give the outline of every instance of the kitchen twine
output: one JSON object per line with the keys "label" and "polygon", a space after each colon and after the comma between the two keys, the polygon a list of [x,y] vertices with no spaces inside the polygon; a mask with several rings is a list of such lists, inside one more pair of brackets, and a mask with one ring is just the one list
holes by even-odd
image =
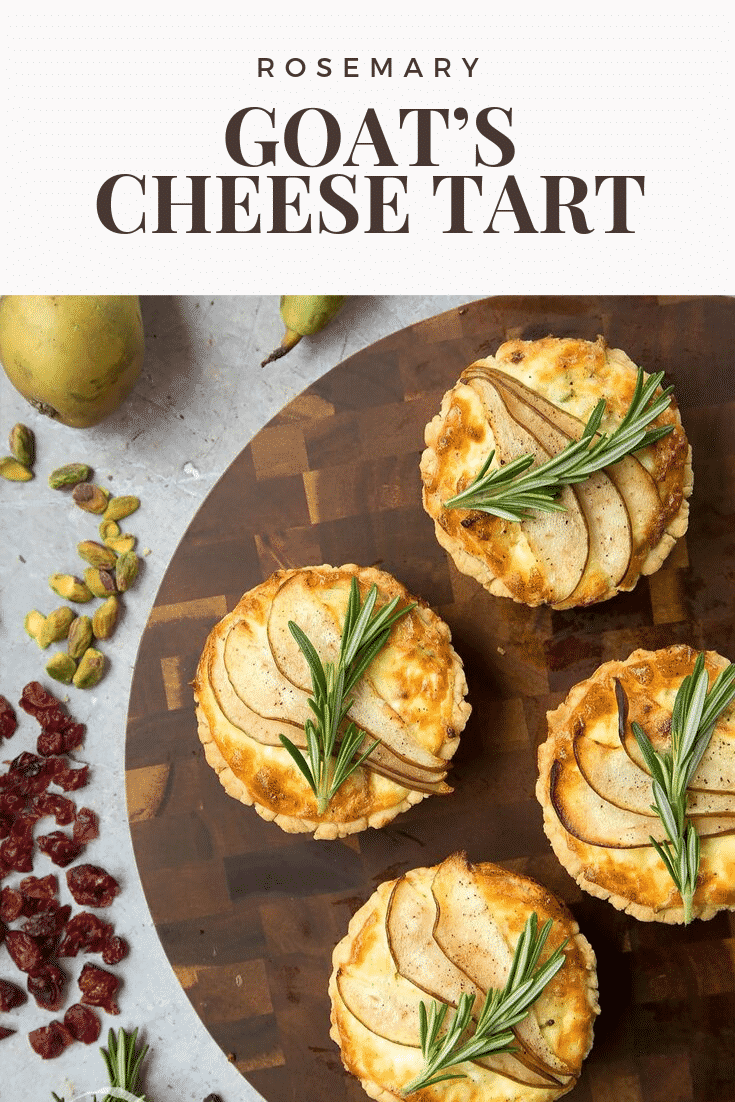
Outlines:
{"label": "kitchen twine", "polygon": [[107,1086],[96,1090],[88,1091],[73,1097],[69,1102],[80,1102],[81,1099],[96,1097],[98,1094],[105,1098],[105,1096],[120,1099],[124,1102],[143,1102],[142,1096],[136,1095],[122,1088]]}

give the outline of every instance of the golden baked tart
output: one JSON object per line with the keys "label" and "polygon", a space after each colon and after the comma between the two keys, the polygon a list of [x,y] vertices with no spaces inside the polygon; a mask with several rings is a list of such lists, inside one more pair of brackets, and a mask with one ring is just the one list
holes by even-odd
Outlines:
{"label": "golden baked tart", "polygon": [[[347,934],[334,950],[330,985],[332,1037],[340,1047],[345,1068],[359,1079],[370,1098],[390,1102],[401,1095],[439,1102],[550,1102],[573,1088],[592,1043],[594,1017],[598,1012],[596,965],[593,951],[566,907],[538,883],[489,863],[472,864],[459,852],[435,867],[416,869],[381,885],[350,922]],[[549,934],[538,961],[541,967],[560,949],[562,965],[511,1032],[511,1050],[446,1065],[447,1072],[460,1077],[411,1089],[425,1067],[420,1035],[420,1005],[430,1010],[435,1001],[448,1007],[444,1029],[448,1027],[463,998],[473,1002],[471,1024],[474,1029],[489,990],[501,991],[508,981],[512,959],[529,918],[535,912],[539,926],[551,919]]]}
{"label": "golden baked tart", "polygon": [[[449,628],[425,603],[415,598],[390,574],[376,569],[347,565],[338,568],[319,566],[279,571],[244,595],[235,608],[210,631],[194,680],[199,735],[207,758],[227,792],[288,832],[313,832],[316,838],[335,838],[373,826],[378,828],[428,795],[449,793],[446,774],[470,711],[462,662],[452,647]],[[339,726],[342,739],[350,721],[359,750],[344,757],[349,764],[372,746],[372,753],[341,783],[322,810],[306,776],[293,755],[294,748],[310,762],[305,723],[315,720],[312,673],[291,625],[302,630],[322,663],[339,668],[340,642],[353,590],[366,605],[375,586],[375,616],[393,600],[398,610],[406,610],[392,627],[386,641],[344,700],[350,703],[346,718]],[[331,770],[338,753],[323,756]],[[291,750],[283,744],[282,735],[291,743]]]}
{"label": "golden baked tart", "polygon": [[[651,839],[668,846],[663,821],[655,810],[651,771],[634,733],[634,723],[640,726],[657,755],[671,754],[672,709],[677,692],[695,668],[696,653],[683,644],[656,651],[636,650],[627,660],[605,662],[590,678],[574,686],[563,703],[548,715],[549,739],[540,746],[537,796],[543,807],[544,828],[558,859],[583,889],[641,920],[677,923],[686,920],[681,895]],[[704,754],[686,789],[686,816],[698,834],[701,851],[691,904],[691,917],[710,918],[719,910],[735,908],[735,705],[730,704],[719,716]],[[711,692],[715,678],[731,664],[715,652],[704,652],[704,667]]]}
{"label": "golden baked tart", "polygon": [[501,345],[495,355],[471,364],[443,400],[440,413],[427,425],[421,466],[424,508],[434,520],[436,537],[462,572],[474,577],[490,592],[533,606],[546,604],[559,609],[592,604],[634,587],[639,577],[657,570],[688,525],[688,500],[692,487],[691,453],[674,400],[650,422],[650,429],[671,425],[669,433],[574,484],[562,486],[555,499],[561,511],[523,510],[520,520],[446,503],[470,487],[493,452],[490,473],[526,455],[533,471],[580,437],[601,398],[606,402],[598,433],[610,435],[618,429],[634,399],[639,371],[624,351],[608,348],[601,336],[595,341],[549,337],[534,341],[511,340]]}

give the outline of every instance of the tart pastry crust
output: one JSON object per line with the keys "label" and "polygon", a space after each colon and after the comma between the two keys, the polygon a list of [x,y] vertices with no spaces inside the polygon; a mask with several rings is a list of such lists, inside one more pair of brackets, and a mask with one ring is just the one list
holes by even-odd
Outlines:
{"label": "tart pastry crust", "polygon": [[472,990],[478,1010],[489,987],[502,987],[513,950],[530,913],[536,911],[540,926],[550,917],[554,922],[542,960],[566,938],[565,963],[517,1028],[516,1054],[500,1054],[454,1068],[464,1076],[436,1084],[410,1096],[440,1102],[550,1102],[573,1088],[592,1043],[594,1017],[599,1012],[595,955],[566,907],[538,883],[489,863],[471,865],[464,854],[454,854],[440,865],[412,870],[397,880],[385,881],[353,917],[346,935],[335,948],[329,990],[332,1005],[330,1034],[339,1046],[345,1068],[359,1079],[367,1094],[380,1102],[392,1102],[424,1065],[418,1041],[418,1006],[438,996],[456,1006],[456,991]]}
{"label": "tart pastry crust", "polygon": [[622,350],[608,348],[602,336],[595,341],[548,337],[535,341],[512,340],[502,344],[495,355],[471,364],[444,398],[440,413],[427,425],[421,466],[424,508],[434,520],[436,537],[462,572],[475,578],[491,593],[533,606],[545,604],[561,609],[596,603],[633,588],[641,575],[649,575],[659,569],[677,539],[686,532],[692,482],[691,453],[674,400],[655,423],[675,426],[666,437],[560,494],[565,512],[533,515],[521,522],[507,521],[476,510],[445,509],[443,503],[470,484],[490,452],[495,451],[495,465],[530,452],[540,464],[580,434],[600,397],[607,401],[601,431],[611,432],[622,420],[629,405],[637,377],[637,367]]}
{"label": "tart pastry crust", "polygon": [[[636,650],[627,660],[606,662],[588,679],[574,686],[560,707],[548,713],[549,739],[539,747],[539,775],[536,792],[544,812],[544,829],[560,862],[583,889],[641,920],[680,924],[684,916],[680,895],[649,839],[651,835],[663,841],[663,828],[651,807],[653,800],[651,781],[629,724],[638,721],[660,753],[670,744],[671,713],[675,694],[684,677],[692,672],[697,654],[687,646],[677,645],[658,651]],[[718,720],[710,744],[689,787],[688,811],[701,838],[699,883],[693,901],[693,917],[708,919],[722,909],[735,909],[735,705],[731,705]],[[628,699],[628,718],[620,728],[614,682],[619,681]],[[729,662],[714,652],[705,652],[710,683]]]}
{"label": "tart pastry crust", "polygon": [[[199,739],[226,792],[289,833],[312,832],[316,838],[335,838],[385,824],[429,794],[451,792],[444,778],[471,710],[465,699],[467,688],[462,662],[452,646],[449,628],[436,614],[385,571],[348,564],[337,569],[327,565],[279,571],[244,595],[235,608],[212,629],[206,642],[194,681]],[[303,626],[324,661],[334,657],[329,648],[339,636],[352,577],[356,577],[363,596],[376,583],[380,602],[397,596],[403,604],[416,600],[416,607],[395,625],[387,643],[353,692],[349,716],[379,745],[369,761],[357,768],[338,790],[324,815],[319,817],[313,792],[279,739],[281,732],[297,745],[304,745],[303,721],[312,714],[308,702],[312,682],[286,627],[289,618]],[[321,625],[313,636],[306,619],[310,616]],[[325,631],[323,649],[317,639],[320,630]]]}

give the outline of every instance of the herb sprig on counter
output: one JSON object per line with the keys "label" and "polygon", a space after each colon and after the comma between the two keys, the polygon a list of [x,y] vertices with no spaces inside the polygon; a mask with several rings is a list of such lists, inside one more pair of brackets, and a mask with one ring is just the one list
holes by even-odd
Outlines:
{"label": "herb sprig on counter", "polygon": [[[700,653],[691,674],[684,678],[676,694],[672,713],[670,750],[662,753],[656,752],[641,725],[634,721],[631,727],[651,777],[654,802],[652,808],[663,824],[668,838],[662,843],[650,839],[682,897],[685,925],[691,921],[693,897],[696,889],[700,858],[700,840],[694,825],[687,817],[687,790],[708,746],[717,720],[735,697],[735,665],[731,664],[722,671],[708,691],[708,677],[704,664],[704,655]],[[619,705],[622,686],[616,682]]]}
{"label": "herb sprig on counter", "polygon": [[309,784],[317,799],[317,810],[320,815],[325,813],[333,796],[344,782],[378,745],[377,740],[355,759],[365,733],[351,721],[342,729],[351,702],[350,693],[385,644],[394,624],[414,607],[414,603],[398,608],[399,598],[394,598],[373,615],[378,594],[377,586],[371,586],[363,603],[356,580],[353,576],[341,639],[339,656],[336,663],[322,662],[315,648],[303,630],[293,621],[289,621],[288,626],[309,667],[312,683],[312,694],[308,702],[315,717],[305,721],[308,758],[283,734],[278,736]]}
{"label": "herb sprig on counter", "polygon": [[512,1028],[525,1018],[531,1006],[563,965],[566,939],[540,967],[538,961],[553,923],[549,918],[539,932],[537,915],[534,911],[529,917],[515,949],[506,983],[502,989],[490,989],[469,1037],[465,1034],[472,1026],[474,996],[467,991],[460,996],[455,1015],[445,1031],[444,1026],[448,1005],[435,1000],[428,1006],[422,1001],[419,1008],[421,1048],[425,1063],[421,1072],[403,1088],[401,1094],[405,1096],[444,1080],[464,1077],[462,1073],[448,1070],[463,1062],[475,1060],[494,1053],[513,1051],[514,1034]]}
{"label": "herb sprig on counter", "polygon": [[604,399],[600,399],[589,418],[580,438],[572,441],[560,452],[530,471],[535,456],[522,455],[508,463],[491,469],[495,453],[491,452],[476,477],[463,491],[444,502],[444,507],[482,511],[512,521],[521,521],[533,511],[564,511],[557,498],[560,488],[587,480],[592,474],[616,463],[624,456],[656,442],[672,430],[672,424],[648,429],[648,425],[667,409],[671,401],[672,386],[653,397],[663,378],[663,372],[652,374],[644,383],[644,372],[639,368],[634,392],[624,418],[611,433],[598,434],[606,404]]}
{"label": "herb sprig on counter", "polygon": [[[119,1099],[135,1099],[139,1102],[149,1102],[144,1093],[138,1093],[141,1065],[148,1051],[148,1046],[144,1045],[137,1051],[137,1027],[130,1035],[122,1028],[117,1033],[111,1028],[109,1032],[107,1049],[100,1048],[108,1073],[112,1094],[106,1094],[102,1102],[115,1102]],[[52,1096],[55,1102],[65,1102],[53,1091]]]}

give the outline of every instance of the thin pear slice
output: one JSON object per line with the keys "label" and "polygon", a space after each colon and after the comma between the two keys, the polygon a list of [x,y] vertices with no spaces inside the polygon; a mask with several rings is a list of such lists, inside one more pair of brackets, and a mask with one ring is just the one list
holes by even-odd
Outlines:
{"label": "thin pear slice", "polygon": [[[623,849],[651,846],[650,837],[662,843],[667,835],[659,818],[621,809],[604,799],[591,788],[577,768],[574,759],[557,760],[553,762],[550,774],[550,800],[563,827],[569,834],[590,845],[614,849]],[[727,815],[691,815],[700,837],[728,834],[735,830],[735,813]]]}
{"label": "thin pear slice", "polygon": [[[281,746],[280,734],[286,735],[294,745],[301,749],[306,749],[306,739],[303,727],[288,720],[275,720],[266,718],[251,710],[234,691],[224,666],[224,638],[216,636],[211,651],[209,669],[209,680],[217,707],[231,724],[262,745]],[[399,759],[384,745],[378,744],[365,763],[365,767],[406,788],[431,794],[448,794],[452,790],[436,772],[426,772]],[[356,753],[364,752],[375,740],[366,733]]]}
{"label": "thin pear slice", "polygon": [[[431,997],[456,1007],[462,994],[471,994],[475,1000],[474,1009],[478,1013],[486,995],[459,969],[444,954],[433,936],[437,913],[437,907],[433,896],[420,892],[408,878],[402,876],[393,887],[386,911],[386,937],[397,973],[421,993]],[[547,1086],[559,1083],[559,1079],[525,1061],[526,1054],[522,1049],[515,1053],[497,1053],[476,1062],[483,1066],[517,1082],[532,1086]]]}
{"label": "thin pear slice", "polygon": [[[633,551],[627,572],[618,584],[624,588],[628,579],[637,573],[641,561],[649,547],[654,546],[661,539],[663,523],[661,499],[654,478],[635,455],[626,455],[605,471],[623,498],[629,518]],[[583,434],[584,422],[556,405],[518,380],[497,369],[486,368],[500,388],[511,391],[564,434],[567,440],[577,439]]]}
{"label": "thin pear slice", "polygon": [[[274,662],[282,676],[302,691],[311,687],[310,673],[302,654],[288,626],[289,621],[297,622],[315,647],[322,661],[335,661],[338,656],[342,622],[338,610],[338,601],[327,602],[325,590],[316,588],[304,574],[296,574],[284,582],[274,597],[268,620],[268,638]],[[383,743],[401,760],[424,770],[444,774],[447,768],[447,761],[427,750],[413,739],[409,727],[388,703],[377,694],[369,676],[364,676],[355,687],[348,715],[362,729]],[[344,608],[348,598],[344,591]]]}
{"label": "thin pear slice", "polygon": [[[543,565],[544,575],[551,587],[550,602],[557,603],[567,599],[576,588],[584,572],[589,552],[589,537],[586,523],[574,491],[567,486],[560,491],[559,502],[564,508],[564,512],[537,512],[523,520],[522,529],[533,555]],[[551,457],[534,436],[511,416],[496,386],[484,375],[463,376],[481,399],[494,440],[495,458],[499,464],[505,464],[522,455],[533,454],[539,466]]]}
{"label": "thin pear slice", "polygon": [[[650,775],[632,761],[620,746],[611,747],[603,745],[584,735],[577,735],[574,740],[574,754],[580,773],[595,792],[609,802],[622,809],[653,817],[657,814],[652,810],[653,798]],[[687,808],[689,812],[704,815],[735,814],[735,797],[729,793],[715,792],[690,791],[688,795]]]}
{"label": "thin pear slice", "polygon": [[304,718],[308,715],[308,693],[283,676],[273,660],[268,641],[266,624],[251,618],[234,623],[224,641],[223,658],[228,677],[234,691],[248,708],[267,719],[284,720],[303,725]]}
{"label": "thin pear slice", "polygon": [[[464,854],[454,854],[439,866],[432,882],[432,890],[437,906],[437,920],[433,936],[446,956],[483,991],[504,986],[509,973],[513,954],[494,920],[477,885],[475,875]],[[541,1031],[534,1004],[524,1019],[515,1026],[514,1033],[545,1070],[566,1075],[574,1074],[574,1070],[561,1060],[549,1045]]]}
{"label": "thin pear slice", "polygon": [[[597,572],[601,567],[611,586],[617,586],[628,570],[632,553],[630,519],[623,498],[605,472],[600,470],[575,487],[576,495],[585,518],[590,540],[590,550],[586,569],[577,588],[583,590],[588,577],[592,571]],[[500,386],[500,392],[511,416],[526,428],[551,455],[561,452],[569,443],[569,437],[531,406],[518,398],[511,388]]]}

